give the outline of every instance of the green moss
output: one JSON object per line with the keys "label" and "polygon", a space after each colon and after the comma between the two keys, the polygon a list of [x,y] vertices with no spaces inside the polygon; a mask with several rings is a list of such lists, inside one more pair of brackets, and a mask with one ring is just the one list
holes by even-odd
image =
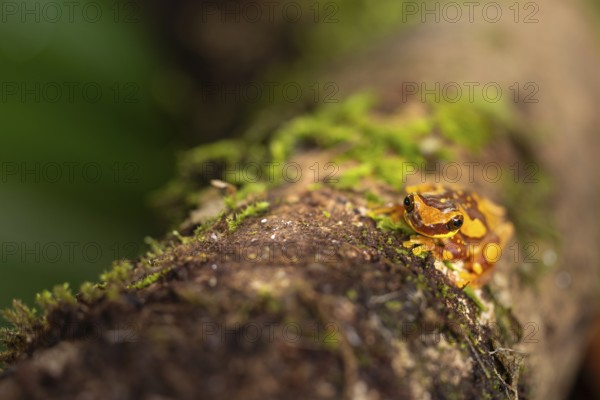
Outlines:
{"label": "green moss", "polygon": [[[425,259],[428,257],[429,251],[424,251],[423,249],[419,248],[411,250],[413,251],[410,252],[419,258],[424,259]],[[416,254],[415,252],[416,250]]]}
{"label": "green moss", "polygon": [[260,304],[265,308],[267,312],[272,313],[278,313],[282,310],[283,306],[281,303],[280,299],[273,295],[272,288],[268,285],[261,285],[258,291],[258,295],[260,298],[261,302]]}
{"label": "green moss", "polygon": [[104,293],[108,301],[118,301],[121,295],[122,291],[122,286],[116,285],[112,284],[114,285],[105,285],[104,288]]}
{"label": "green moss", "polygon": [[389,310],[393,312],[398,312],[402,310],[403,306],[402,307],[402,302],[396,300],[392,300],[385,303],[385,307]]}
{"label": "green moss", "polygon": [[41,292],[36,295],[36,303],[41,307],[44,312],[47,312],[53,308],[57,307],[60,304],[76,304],[77,300],[70,290],[68,282],[63,284],[54,286],[52,291],[45,290]]}
{"label": "green moss", "polygon": [[242,210],[242,211],[227,217],[226,221],[227,221],[228,230],[231,232],[235,231],[246,218],[251,217],[258,216],[263,213],[267,211],[270,206],[269,202],[263,201],[251,204]]}
{"label": "green moss", "polygon": [[232,194],[225,197],[224,200],[226,206],[228,210],[232,210],[236,208],[239,202],[246,200],[252,196],[263,194],[271,185],[265,182],[247,182],[242,184],[239,190],[237,190]]}
{"label": "green moss", "polygon": [[418,119],[401,123],[392,122],[376,118],[371,114],[376,101],[373,96],[366,94],[352,97],[342,103],[325,107],[312,115],[295,119],[275,133],[270,145],[271,156],[275,162],[284,162],[292,156],[299,144],[307,143],[322,149],[328,149],[343,145],[344,153],[335,160],[339,163],[353,162],[355,164],[344,167],[339,175],[329,182],[337,187],[345,189],[354,188],[366,177],[374,177],[398,188],[402,180],[398,173],[406,162],[423,162],[418,147],[418,138],[431,131],[431,123],[426,119]]}
{"label": "green moss", "polygon": [[416,288],[420,291],[426,291],[428,287],[428,282],[424,275],[422,274],[417,274],[414,281],[415,283]]}
{"label": "green moss", "polygon": [[193,238],[198,241],[203,241],[204,236],[205,238],[205,233],[209,231],[215,224],[223,219],[225,212],[223,211],[218,213],[218,215],[208,219],[195,228]]}
{"label": "green moss", "polygon": [[[350,188],[364,177],[375,177],[401,190],[404,174],[402,164],[425,161],[420,146],[422,139],[438,131],[450,141],[472,149],[480,149],[491,136],[491,126],[500,119],[506,122],[508,113],[502,103],[494,103],[488,99],[477,99],[452,103],[436,102],[429,105],[434,110],[429,116],[405,118],[394,121],[379,117],[373,110],[376,103],[373,96],[363,95],[342,99],[337,96],[337,85],[333,82],[315,82],[312,69],[306,66],[319,60],[330,59],[333,53],[342,53],[369,43],[370,38],[418,20],[418,15],[404,15],[402,1],[383,0],[374,8],[365,0],[341,0],[322,7],[302,5],[303,14],[321,22],[354,21],[350,24],[329,23],[309,24],[311,28],[295,31],[295,41],[302,44],[296,63],[282,65],[274,70],[265,70],[265,82],[294,82],[307,90],[315,103],[323,106],[310,115],[291,118],[290,122],[278,128],[279,121],[285,121],[303,109],[304,101],[292,106],[287,98],[283,100],[281,90],[275,90],[275,97],[268,96],[268,104],[258,101],[253,111],[269,109],[269,113],[249,112],[255,119],[241,138],[223,140],[203,145],[181,154],[178,165],[179,175],[156,199],[161,209],[171,210],[175,208],[197,206],[197,192],[207,185],[210,179],[219,178],[238,186],[242,194],[230,199],[228,205],[230,209],[235,209],[240,198],[245,198],[245,191],[256,193],[282,183],[281,173],[267,179],[248,170],[243,174],[235,173],[236,169],[249,163],[288,162],[298,149],[307,145],[323,149],[344,145],[344,153],[338,161],[356,161],[361,167],[334,176],[341,188]],[[427,156],[437,159],[448,159],[452,154],[443,146]],[[179,216],[186,215],[180,209]]]}
{"label": "green moss", "polygon": [[133,269],[133,265],[129,261],[125,260],[113,261],[112,269],[101,274],[100,279],[108,284],[112,284],[120,286],[124,286],[131,280]]}
{"label": "green moss", "polygon": [[444,284],[439,284],[438,287],[439,292],[442,298],[444,298],[448,297],[448,286]]}
{"label": "green moss", "polygon": [[452,271],[456,271],[457,269],[452,262],[448,261],[449,260],[444,260],[443,262],[446,267],[450,270]]}
{"label": "green moss", "polygon": [[173,230],[171,233],[174,237],[178,239],[182,244],[186,244],[192,241],[192,238],[190,237],[185,237],[180,234],[177,230]]}
{"label": "green moss", "polygon": [[463,289],[463,291],[475,304],[480,311],[487,311],[487,307],[481,302],[481,300],[471,287],[468,286]]}
{"label": "green moss", "polygon": [[365,198],[370,205],[379,205],[384,203],[384,200],[376,194],[370,191],[367,191],[365,194]]}
{"label": "green moss", "polygon": [[309,144],[325,150],[343,145],[344,152],[334,161],[344,164],[334,182],[329,182],[340,188],[356,188],[364,178],[372,178],[385,183],[397,189],[401,189],[407,175],[414,172],[414,168],[424,165],[425,158],[437,160],[450,159],[452,153],[448,150],[448,146],[439,146],[432,150],[422,150],[421,145],[424,139],[434,136],[436,129],[452,145],[477,151],[487,145],[493,136],[495,127],[501,125],[506,127],[510,126],[510,116],[504,103],[492,103],[484,101],[448,103],[440,102],[431,105],[432,113],[426,117],[411,117],[398,120],[378,117],[373,110],[375,99],[372,95],[365,94],[352,97],[341,103],[324,108],[311,115],[297,118],[281,128],[274,134],[270,144],[271,159],[275,162],[283,163],[290,159],[300,144]]}
{"label": "green moss", "polygon": [[434,110],[435,119],[440,131],[444,137],[452,142],[457,144],[474,152],[479,152],[488,143],[492,136],[494,124],[499,120],[505,121],[509,120],[506,109],[503,107],[504,103],[498,103],[495,108],[492,103],[487,102],[480,99],[476,103],[470,102],[466,99],[455,103],[432,103]]}
{"label": "green moss", "polygon": [[168,274],[171,270],[171,268],[167,268],[167,269],[150,274],[146,276],[140,280],[134,283],[127,286],[128,289],[142,289],[147,287],[151,285],[159,280]]}
{"label": "green moss", "polygon": [[150,253],[147,255],[150,257],[158,256],[163,254],[164,252],[164,245],[160,242],[155,239],[148,236],[144,238],[144,242],[148,245],[150,246]]}
{"label": "green moss", "polygon": [[12,302],[12,307],[8,309],[2,310],[0,313],[2,317],[16,327],[26,329],[32,326],[37,322],[38,318],[36,315],[36,310],[27,306],[18,299],[14,299]]}
{"label": "green moss", "polygon": [[80,285],[79,295],[84,302],[92,303],[96,301],[102,297],[104,293],[103,289],[101,285],[89,282],[85,282]]}
{"label": "green moss", "polygon": [[379,212],[378,213],[376,209],[368,213],[368,216],[372,219],[376,221],[376,225],[378,229],[385,231],[390,231],[394,232],[399,231],[406,235],[410,235],[415,233],[406,222],[402,219],[396,221],[388,215]]}
{"label": "green moss", "polygon": [[323,188],[323,183],[319,182],[312,182],[314,183],[310,183],[307,187],[307,190],[313,192]]}
{"label": "green moss", "polygon": [[396,253],[404,255],[408,255],[412,254],[408,251],[408,249],[401,247],[399,247],[395,249]]}
{"label": "green moss", "polygon": [[352,301],[356,300],[358,297],[358,292],[354,289],[350,289],[346,291],[346,297]]}
{"label": "green moss", "polygon": [[[397,119],[380,116],[374,111],[375,97],[369,94],[361,94],[349,98],[339,103],[326,105],[308,115],[296,117],[273,132],[268,143],[247,139],[225,140],[198,147],[184,154],[180,159],[178,183],[170,185],[171,198],[177,190],[190,196],[187,200],[178,202],[196,205],[198,191],[208,184],[207,169],[212,173],[211,178],[218,178],[237,187],[237,192],[226,199],[229,208],[233,210],[241,199],[246,199],[249,195],[263,192],[269,188],[285,183],[284,176],[278,168],[290,161],[300,148],[343,149],[334,153],[339,154],[331,166],[334,170],[320,171],[319,177],[326,183],[345,189],[356,188],[358,184],[366,178],[371,178],[387,184],[397,189],[401,189],[408,173],[414,173],[414,166],[422,166],[427,159],[447,159],[451,154],[444,145],[424,154],[421,145],[424,139],[436,135],[436,130],[452,143],[478,150],[491,138],[491,126],[505,116],[500,106],[493,107],[484,102],[471,104],[437,103],[431,106],[434,112],[425,117],[415,116]],[[198,181],[197,176],[205,178]]]}
{"label": "green moss", "polygon": [[228,139],[215,142],[194,148],[182,154],[179,160],[179,168],[182,173],[190,175],[200,172],[207,172],[208,169],[216,168],[218,163],[225,165],[231,165],[239,161],[242,157],[247,148],[245,144],[239,140],[232,139]]}
{"label": "green moss", "polygon": [[373,175],[374,171],[373,166],[369,164],[362,164],[346,169],[334,185],[340,189],[350,189],[358,187],[359,183],[365,178]]}
{"label": "green moss", "polygon": [[339,348],[342,341],[340,337],[340,333],[337,328],[328,326],[324,333],[321,342],[324,347],[325,348],[331,351],[337,351]]}

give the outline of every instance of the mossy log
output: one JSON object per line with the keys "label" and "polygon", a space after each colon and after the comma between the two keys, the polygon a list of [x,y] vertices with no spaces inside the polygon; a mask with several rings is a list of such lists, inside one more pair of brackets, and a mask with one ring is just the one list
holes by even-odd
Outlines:
{"label": "mossy log", "polygon": [[[366,86],[373,87],[383,101],[378,108],[344,106],[296,120],[276,134],[270,143],[249,158],[235,153],[228,162],[253,162],[267,154],[269,162],[294,162],[306,179],[242,185],[224,201],[214,189],[203,192],[201,204],[181,228],[136,262],[121,262],[102,277],[102,285],[85,284],[75,297],[64,286],[39,295],[43,318],[18,303],[5,315],[17,328],[3,333],[10,350],[3,357],[7,364],[0,379],[1,398],[62,399],[263,398],[366,399],[411,398],[562,398],[569,388],[596,305],[598,254],[598,186],[589,175],[597,166],[599,116],[597,112],[600,61],[589,53],[596,43],[576,6],[548,0],[543,22],[537,25],[425,25],[372,49],[366,60],[331,69],[344,94]],[[458,289],[435,267],[433,257],[416,257],[401,250],[406,234],[367,216],[372,204],[398,200],[409,171],[396,167],[421,161],[435,164],[447,159],[460,165],[496,163],[520,178],[504,187],[479,181],[465,183],[506,205],[517,230],[513,254],[503,257],[490,284],[478,292]],[[506,91],[515,82],[535,82],[543,94],[535,105],[522,102],[508,114],[467,103],[426,106],[417,99],[406,102],[406,83],[426,80],[437,82],[498,82]],[[339,166],[338,182],[314,180],[314,164]],[[185,178],[174,186],[189,196],[192,185]],[[544,132],[531,139],[532,126],[543,126]],[[482,59],[477,63],[465,63],[468,53]],[[189,157],[206,162],[201,149]],[[530,187],[522,179],[535,171]],[[533,170],[509,168],[530,165]]]}
{"label": "mossy log", "polygon": [[477,305],[433,267],[431,258],[414,258],[398,252],[400,235],[376,229],[375,222],[360,213],[366,203],[361,195],[330,189],[299,191],[293,186],[270,195],[272,206],[263,215],[248,218],[232,233],[223,219],[207,232],[209,240],[174,244],[155,258],[155,269],[169,268],[169,272],[146,287],[90,302],[81,299],[77,305],[64,303],[48,314],[48,325],[34,343],[35,353],[6,371],[0,387],[5,398],[81,398],[149,398],[160,395],[170,398],[340,398],[419,398],[426,392],[437,398],[452,396],[478,398],[487,393],[491,399],[512,396],[517,387],[520,358],[500,337],[499,332],[479,322]]}

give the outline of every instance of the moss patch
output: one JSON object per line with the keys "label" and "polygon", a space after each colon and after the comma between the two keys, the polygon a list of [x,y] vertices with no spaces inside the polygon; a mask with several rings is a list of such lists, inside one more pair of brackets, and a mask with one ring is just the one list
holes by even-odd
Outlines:
{"label": "moss patch", "polygon": [[249,217],[254,217],[262,214],[267,211],[270,205],[269,202],[263,201],[251,204],[239,212],[237,212],[232,215],[227,217],[226,221],[227,221],[228,230],[231,232],[235,231],[240,225],[243,221]]}
{"label": "moss patch", "polygon": [[[257,142],[253,136],[224,140],[195,148],[182,154],[179,163],[179,176],[155,199],[164,207],[179,209],[178,214],[183,217],[185,210],[197,205],[198,193],[213,179],[221,179],[238,189],[226,199],[229,208],[236,208],[240,201],[289,181],[286,171],[293,156],[305,150],[330,150],[337,155],[328,165],[314,165],[312,170],[301,173],[312,173],[317,178],[314,184],[321,182],[345,189],[354,189],[367,178],[387,184],[397,190],[401,190],[407,174],[414,172],[415,166],[424,166],[430,160],[451,160],[454,156],[455,148],[478,152],[489,142],[498,126],[511,127],[511,119],[504,103],[495,104],[483,101],[447,103],[434,103],[425,106],[426,112],[393,117],[377,112],[377,99],[371,94],[361,94],[349,98],[340,103],[328,104],[308,115],[297,117],[275,130],[266,142]],[[428,141],[438,143],[434,146],[424,146]]]}
{"label": "moss patch", "polygon": [[165,276],[172,270],[169,268],[163,270],[152,273],[146,276],[134,283],[127,286],[128,289],[142,289],[147,287],[158,281]]}

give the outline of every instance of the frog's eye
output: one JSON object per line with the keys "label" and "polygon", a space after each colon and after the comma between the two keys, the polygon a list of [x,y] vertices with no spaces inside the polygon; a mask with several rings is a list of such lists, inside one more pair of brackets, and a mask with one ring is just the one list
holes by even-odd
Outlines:
{"label": "frog's eye", "polygon": [[448,222],[447,226],[449,230],[456,230],[460,228],[463,225],[464,219],[462,215],[458,215],[454,217]]}
{"label": "frog's eye", "polygon": [[411,212],[414,208],[414,200],[412,195],[407,195],[409,196],[406,196],[403,202],[405,209],[407,212]]}

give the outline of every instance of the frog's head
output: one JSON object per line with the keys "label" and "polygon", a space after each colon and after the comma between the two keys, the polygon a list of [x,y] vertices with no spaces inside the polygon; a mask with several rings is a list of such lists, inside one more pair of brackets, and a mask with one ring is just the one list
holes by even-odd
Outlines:
{"label": "frog's head", "polygon": [[416,193],[410,193],[405,198],[403,204],[405,209],[404,214],[404,219],[410,227],[418,233],[431,238],[441,238],[450,237],[456,234],[464,223],[464,217],[454,202],[448,197],[438,194]]}

